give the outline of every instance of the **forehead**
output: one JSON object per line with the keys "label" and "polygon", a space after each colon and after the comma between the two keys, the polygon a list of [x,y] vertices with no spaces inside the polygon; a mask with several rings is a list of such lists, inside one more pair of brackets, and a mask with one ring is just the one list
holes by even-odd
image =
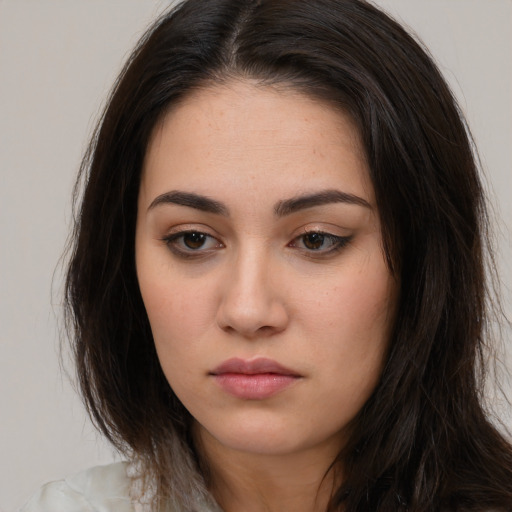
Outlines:
{"label": "forehead", "polygon": [[152,188],[156,185],[165,188],[183,188],[193,183],[195,188],[208,189],[226,181],[233,185],[233,179],[241,187],[246,186],[257,187],[262,180],[268,186],[286,189],[293,183],[306,186],[314,182],[317,187],[332,187],[336,181],[348,192],[367,196],[371,201],[373,195],[363,150],[357,129],[349,116],[331,105],[309,97],[288,87],[272,87],[248,81],[235,81],[194,91],[167,113],[155,127],[148,145],[143,172],[143,184]]}

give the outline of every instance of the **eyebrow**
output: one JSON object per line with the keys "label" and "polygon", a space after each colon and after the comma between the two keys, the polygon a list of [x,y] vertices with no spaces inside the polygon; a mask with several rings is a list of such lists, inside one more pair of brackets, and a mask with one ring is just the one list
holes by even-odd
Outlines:
{"label": "eyebrow", "polygon": [[316,193],[298,196],[293,198],[281,201],[277,203],[274,209],[275,213],[278,217],[283,217],[304,209],[334,203],[343,203],[360,206],[371,209],[373,209],[369,202],[362,198],[353,194],[348,193],[337,190],[326,190]]}
{"label": "eyebrow", "polygon": [[206,196],[193,193],[178,191],[171,191],[157,196],[152,202],[148,208],[150,210],[158,206],[166,204],[175,204],[192,208],[206,212],[226,216],[230,215],[227,207],[223,204]]}
{"label": "eyebrow", "polygon": [[[372,209],[370,203],[358,196],[337,190],[326,190],[315,193],[297,196],[289,199],[280,201],[275,205],[274,210],[275,215],[279,217],[283,217],[304,209],[335,203],[342,203],[361,206],[367,208]],[[148,208],[148,211],[158,206],[168,204],[174,204],[192,208],[206,212],[224,216],[229,216],[229,210],[226,205],[220,202],[203,195],[180,191],[170,191],[158,196],[153,200]]]}

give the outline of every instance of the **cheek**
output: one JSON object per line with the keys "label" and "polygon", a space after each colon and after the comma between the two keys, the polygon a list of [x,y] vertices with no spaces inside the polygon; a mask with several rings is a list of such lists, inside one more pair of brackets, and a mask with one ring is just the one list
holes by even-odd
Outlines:
{"label": "cheek", "polygon": [[[340,400],[348,399],[355,414],[370,395],[379,379],[385,360],[394,319],[395,301],[395,283],[383,261],[348,272],[334,283],[321,295],[317,295],[315,302],[304,300],[302,314],[305,327],[313,337],[316,332],[320,337],[314,349],[317,360],[317,367],[323,370],[326,384],[334,398],[337,394]],[[327,382],[335,384],[330,387]]]}
{"label": "cheek", "polygon": [[394,315],[395,303],[395,283],[384,263],[379,262],[362,266],[355,265],[324,281],[324,286],[316,290],[311,287],[307,293],[296,294],[300,299],[301,316],[306,319],[310,325],[315,325],[319,332],[338,330],[340,334],[350,335],[354,342],[353,336],[365,344],[372,343],[388,338]]}
{"label": "cheek", "polygon": [[141,292],[150,324],[157,353],[162,369],[170,385],[178,393],[181,382],[193,382],[194,372],[199,368],[196,354],[200,348],[196,342],[200,337],[199,333],[202,315],[202,305],[194,297],[192,293],[178,291],[177,287],[165,285],[167,281],[151,279],[147,275],[139,277]]}
{"label": "cheek", "polygon": [[203,284],[199,289],[186,282],[182,287],[179,279],[174,279],[170,287],[168,275],[165,280],[152,279],[140,280],[140,286],[143,299],[156,343],[167,343],[186,341],[189,345],[198,339],[198,334],[211,324],[212,318],[212,298]]}
{"label": "cheek", "polygon": [[157,353],[163,370],[172,387],[176,380],[187,381],[193,367],[202,370],[201,365],[203,361],[204,341],[214,321],[215,287],[204,275],[199,279],[189,279],[170,267],[167,260],[159,265],[156,259],[152,259],[151,264],[146,264],[142,250],[138,260],[138,276],[140,289],[150,324]]}

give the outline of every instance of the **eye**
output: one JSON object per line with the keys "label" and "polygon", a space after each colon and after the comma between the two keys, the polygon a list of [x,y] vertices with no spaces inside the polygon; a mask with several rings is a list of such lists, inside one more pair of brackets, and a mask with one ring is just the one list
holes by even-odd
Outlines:
{"label": "eye", "polygon": [[188,249],[194,250],[199,249],[205,245],[207,241],[207,235],[203,233],[197,232],[188,232],[181,235],[182,242],[184,246]]}
{"label": "eye", "polygon": [[171,251],[180,256],[197,256],[211,250],[224,247],[223,244],[214,237],[206,233],[192,230],[191,230],[174,233],[162,239],[171,250]]}
{"label": "eye", "polygon": [[303,234],[297,237],[291,242],[290,246],[298,248],[309,252],[324,253],[324,254],[339,250],[349,243],[351,237],[345,236],[340,236],[328,233],[317,231],[312,231]]}

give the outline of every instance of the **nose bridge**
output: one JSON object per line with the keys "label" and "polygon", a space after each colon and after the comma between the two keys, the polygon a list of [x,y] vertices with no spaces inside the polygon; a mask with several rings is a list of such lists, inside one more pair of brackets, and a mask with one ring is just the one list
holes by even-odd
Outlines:
{"label": "nose bridge", "polygon": [[275,280],[276,264],[273,260],[271,251],[261,241],[255,240],[240,247],[227,271],[227,275],[219,311],[219,323],[223,329],[235,331],[246,336],[252,336],[263,332],[268,333],[280,331],[285,327],[287,320],[286,310],[284,302],[278,291]]}

